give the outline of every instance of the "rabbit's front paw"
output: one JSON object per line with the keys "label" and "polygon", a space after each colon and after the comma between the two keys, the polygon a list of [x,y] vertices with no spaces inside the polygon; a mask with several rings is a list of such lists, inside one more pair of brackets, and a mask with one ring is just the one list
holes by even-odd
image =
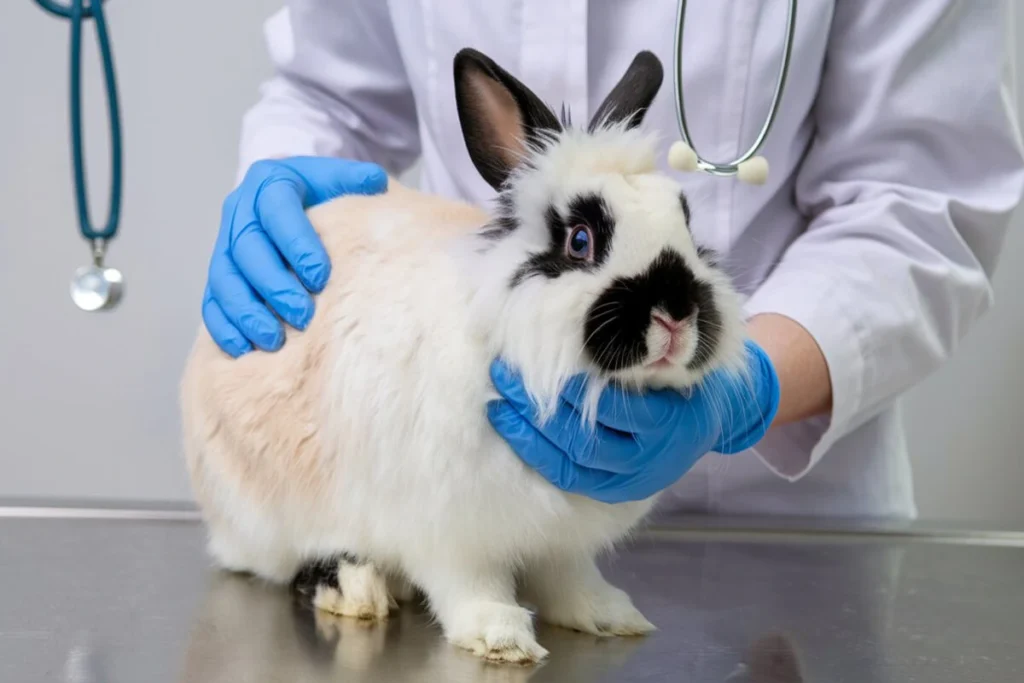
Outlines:
{"label": "rabbit's front paw", "polygon": [[637,610],[628,594],[605,580],[592,558],[567,556],[549,556],[529,570],[524,591],[526,601],[536,606],[539,618],[550,624],[601,636],[636,636],[652,632],[656,628]]}
{"label": "rabbit's front paw", "polygon": [[473,602],[461,606],[453,616],[453,622],[449,628],[449,641],[487,660],[519,664],[533,664],[545,658],[549,653],[536,642],[530,613],[520,606],[493,602]]}
{"label": "rabbit's front paw", "polygon": [[539,617],[547,623],[600,636],[641,636],[656,629],[634,605],[627,593],[609,584],[599,587],[581,587],[567,588],[561,596],[551,597],[539,605]]}

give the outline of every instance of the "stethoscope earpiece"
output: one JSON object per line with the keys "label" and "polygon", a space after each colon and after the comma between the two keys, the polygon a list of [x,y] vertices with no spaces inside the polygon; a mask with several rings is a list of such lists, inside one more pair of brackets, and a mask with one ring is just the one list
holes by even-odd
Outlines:
{"label": "stethoscope earpiece", "polygon": [[769,165],[767,159],[762,156],[756,156],[739,164],[737,170],[737,176],[740,181],[753,185],[762,185],[767,182],[769,171]]}
{"label": "stethoscope earpiece", "polygon": [[682,172],[695,172],[699,170],[699,164],[697,155],[693,149],[683,141],[676,141],[670,148],[668,158],[668,162],[670,166],[677,171]]}

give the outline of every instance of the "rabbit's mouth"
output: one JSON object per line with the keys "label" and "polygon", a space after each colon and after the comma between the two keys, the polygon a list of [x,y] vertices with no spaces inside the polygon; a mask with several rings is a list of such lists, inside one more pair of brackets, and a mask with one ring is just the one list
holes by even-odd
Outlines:
{"label": "rabbit's mouth", "polygon": [[697,343],[696,339],[697,333],[695,326],[698,317],[696,309],[680,321],[665,311],[655,310],[651,315],[652,322],[648,334],[647,347],[655,350],[650,361],[645,364],[648,368],[663,369],[681,364],[692,355]]}

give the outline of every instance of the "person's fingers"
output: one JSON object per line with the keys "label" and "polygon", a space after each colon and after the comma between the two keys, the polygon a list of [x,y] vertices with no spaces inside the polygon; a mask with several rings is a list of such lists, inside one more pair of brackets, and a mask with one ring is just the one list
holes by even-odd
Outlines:
{"label": "person's fingers", "polygon": [[264,303],[259,300],[251,287],[227,255],[222,253],[213,260],[210,267],[209,286],[211,295],[222,311],[229,322],[256,346],[264,350],[277,350],[283,344],[284,336],[281,324],[271,313]]}
{"label": "person's fingers", "polygon": [[622,495],[617,483],[622,475],[591,469],[577,464],[533,427],[531,423],[506,401],[499,400],[490,402],[487,407],[488,418],[494,428],[506,441],[522,461],[559,489],[567,492],[590,497],[607,502],[618,502]]}
{"label": "person's fingers", "polygon": [[517,411],[532,418],[536,418],[536,408],[530,400],[519,374],[503,360],[499,358],[492,361],[489,370],[491,381],[495,388],[504,398],[515,406]]}
{"label": "person's fingers", "polygon": [[252,346],[248,339],[230,322],[216,301],[207,287],[203,300],[202,311],[202,318],[211,337],[223,351],[236,358],[252,350]]}
{"label": "person's fingers", "polygon": [[530,400],[520,379],[505,363],[499,360],[491,364],[491,376],[495,387],[512,408],[532,424],[543,437],[558,448],[576,464],[589,468],[614,473],[633,473],[643,466],[642,448],[633,435],[618,432],[598,424],[592,427],[585,422],[580,411],[564,400],[560,402],[553,416],[548,421],[540,422],[536,414],[536,408]]}
{"label": "person's fingers", "polygon": [[271,241],[307,289],[314,292],[321,291],[329,279],[331,268],[330,260],[321,240],[306,215],[296,179],[290,179],[283,176],[268,179],[257,190],[251,216],[244,202],[240,202],[235,221],[236,226],[247,225],[251,222],[258,224],[266,233]]}
{"label": "person's fingers", "polygon": [[379,165],[374,163],[325,157],[301,157],[288,160],[287,165],[302,177],[305,182],[302,199],[304,206],[308,207],[347,194],[371,195],[381,193],[387,189],[388,178],[385,170]]}
{"label": "person's fingers", "polygon": [[266,303],[287,323],[296,329],[305,329],[312,317],[314,310],[313,299],[291,271],[286,268],[273,244],[262,230],[254,228],[246,230],[233,241],[232,257],[240,272]]}
{"label": "person's fingers", "polygon": [[[641,394],[629,391],[611,384],[600,395],[597,406],[596,417],[598,423],[616,431],[629,434],[640,434],[663,428],[674,420],[681,404],[687,400],[681,393],[670,390],[649,391]],[[578,410],[582,410],[586,395],[586,380],[581,376],[574,376],[567,384],[562,393],[563,399]]]}
{"label": "person's fingers", "polygon": [[562,401],[551,419],[538,427],[540,431],[551,441],[561,448],[575,463],[588,468],[620,474],[634,473],[643,467],[647,458],[643,446],[635,435],[616,431],[600,424],[588,425],[579,411],[568,403]]}
{"label": "person's fingers", "polygon": [[330,277],[331,262],[322,242],[305,213],[308,207],[345,194],[377,194],[387,189],[387,173],[377,164],[330,158],[301,157],[282,162],[259,162],[253,166],[253,202],[240,201],[234,223],[235,228],[254,222],[262,228],[288,265],[309,291],[320,292]]}
{"label": "person's fingers", "polygon": [[706,393],[709,397],[717,399],[717,404],[728,404],[731,408],[722,420],[722,434],[714,449],[722,454],[732,454],[742,452],[755,445],[764,435],[775,420],[781,398],[779,381],[774,366],[766,353],[752,339],[745,342],[748,352],[748,368],[740,377],[720,370],[710,376],[709,389]]}
{"label": "person's fingers", "polygon": [[266,350],[278,349],[284,341],[283,328],[268,306],[287,323],[299,329],[306,327],[313,314],[313,301],[306,290],[321,291],[330,275],[330,261],[322,242],[305,215],[305,206],[345,193],[371,194],[386,190],[387,175],[379,165],[334,159],[309,157],[289,162],[270,161],[258,162],[250,168],[243,183],[226,197],[222,210],[220,230],[210,267],[208,284],[203,303],[203,319],[210,333],[227,353],[237,356],[256,346]]}

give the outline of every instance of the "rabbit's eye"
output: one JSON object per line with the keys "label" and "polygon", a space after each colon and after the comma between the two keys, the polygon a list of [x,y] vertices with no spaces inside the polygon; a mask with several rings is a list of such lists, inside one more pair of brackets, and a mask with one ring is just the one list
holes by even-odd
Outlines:
{"label": "rabbit's eye", "polygon": [[567,252],[570,258],[581,260],[588,260],[591,258],[593,245],[593,237],[589,228],[585,225],[578,225],[572,229],[567,242]]}

